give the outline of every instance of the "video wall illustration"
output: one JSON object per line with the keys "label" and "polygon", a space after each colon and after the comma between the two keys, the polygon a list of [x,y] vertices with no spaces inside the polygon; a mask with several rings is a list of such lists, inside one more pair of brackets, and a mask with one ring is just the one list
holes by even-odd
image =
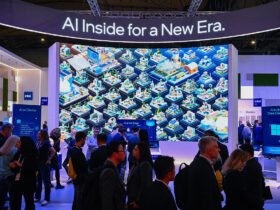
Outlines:
{"label": "video wall illustration", "polygon": [[110,133],[118,120],[124,119],[139,120],[147,119],[156,120],[157,124],[156,132],[157,140],[168,141],[197,141],[205,130],[213,130],[223,142],[228,142],[228,78],[229,64],[228,45],[187,48],[156,48],[152,49],[132,48],[117,48],[94,46],[87,46],[71,44],[60,44],[60,93],[59,97],[60,111],[59,117],[60,127],[66,137],[72,130],[85,131],[91,132],[93,126],[102,126],[105,133]]}

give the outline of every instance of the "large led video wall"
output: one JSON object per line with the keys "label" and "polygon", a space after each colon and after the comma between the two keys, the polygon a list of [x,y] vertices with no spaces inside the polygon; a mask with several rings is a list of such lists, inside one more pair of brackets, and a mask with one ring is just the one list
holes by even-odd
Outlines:
{"label": "large led video wall", "polygon": [[128,48],[115,48],[95,46],[86,46],[71,44],[60,44],[60,86],[59,103],[60,107],[59,122],[63,132],[67,134],[74,130],[91,131],[92,126],[102,126],[104,132],[109,133],[117,123],[117,119],[154,119],[157,123],[157,140],[170,141],[197,141],[205,130],[213,130],[223,142],[228,142],[228,76],[229,66],[228,45],[199,47],[195,48],[164,48],[156,49]]}

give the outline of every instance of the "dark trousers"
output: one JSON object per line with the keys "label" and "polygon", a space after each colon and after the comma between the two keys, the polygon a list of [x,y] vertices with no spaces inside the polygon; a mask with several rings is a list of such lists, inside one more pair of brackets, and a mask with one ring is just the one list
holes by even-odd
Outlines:
{"label": "dark trousers", "polygon": [[83,206],[83,202],[82,204],[83,200],[82,202],[83,194],[84,184],[80,184],[78,185],[74,185],[74,197],[72,206],[72,210],[81,210]]}
{"label": "dark trousers", "polygon": [[45,195],[45,199],[46,201],[50,201],[51,182],[50,179],[50,166],[45,164],[40,164],[39,167],[39,172],[37,178],[37,184],[35,197],[40,200],[41,199],[42,185],[44,181]]}
{"label": "dark trousers", "polygon": [[0,210],[4,209],[4,207],[7,197],[7,193],[9,192],[11,184],[11,181],[12,177],[0,177]]}
{"label": "dark trousers", "polygon": [[63,165],[62,163],[64,170],[65,168],[65,170],[68,175],[68,167],[69,159],[70,159],[68,155],[67,156],[63,162]]}
{"label": "dark trousers", "polygon": [[24,183],[17,181],[12,184],[10,195],[10,209],[13,210],[21,210],[22,198],[23,195],[25,202],[25,210],[35,210],[34,199],[34,191],[35,193],[34,185],[36,184],[29,182],[31,183]]}
{"label": "dark trousers", "polygon": [[53,158],[52,167],[55,171],[55,174],[56,182],[58,186],[61,185],[60,180],[60,171],[59,164],[57,156]]}

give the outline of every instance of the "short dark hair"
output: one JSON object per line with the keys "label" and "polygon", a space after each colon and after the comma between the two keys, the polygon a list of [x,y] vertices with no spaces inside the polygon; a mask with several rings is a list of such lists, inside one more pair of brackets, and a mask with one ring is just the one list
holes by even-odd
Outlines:
{"label": "short dark hair", "polygon": [[107,142],[107,135],[102,133],[100,134],[98,134],[97,137],[97,141],[100,142]]}
{"label": "short dark hair", "polygon": [[138,127],[133,127],[132,130],[133,133],[137,132],[141,129]]}
{"label": "short dark hair", "polygon": [[6,123],[2,126],[1,130],[9,129],[13,129],[15,127],[10,123]]}
{"label": "short dark hair", "polygon": [[154,168],[157,179],[163,179],[167,176],[168,172],[172,171],[173,170],[175,166],[174,163],[174,159],[173,157],[165,156],[160,156],[155,160],[154,167]]}
{"label": "short dark hair", "polygon": [[122,133],[125,132],[126,132],[126,128],[123,124],[119,124],[118,127],[118,131]]}
{"label": "short dark hair", "polygon": [[252,156],[254,156],[254,149],[252,145],[248,144],[244,144],[239,147],[239,148],[244,151],[248,153]]}
{"label": "short dark hair", "polygon": [[122,145],[121,143],[116,141],[113,141],[111,142],[106,146],[107,156],[110,157],[112,156],[114,152],[118,152],[119,150],[118,151],[119,145],[123,146]]}
{"label": "short dark hair", "polygon": [[86,136],[87,136],[85,132],[79,131],[75,134],[75,138],[76,142],[82,141],[81,140],[86,138]]}

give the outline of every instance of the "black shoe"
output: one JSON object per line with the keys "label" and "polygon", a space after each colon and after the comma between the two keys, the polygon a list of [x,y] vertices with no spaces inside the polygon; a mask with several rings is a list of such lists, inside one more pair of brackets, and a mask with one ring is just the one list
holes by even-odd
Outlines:
{"label": "black shoe", "polygon": [[64,186],[60,185],[58,185],[54,188],[57,189],[64,189]]}

